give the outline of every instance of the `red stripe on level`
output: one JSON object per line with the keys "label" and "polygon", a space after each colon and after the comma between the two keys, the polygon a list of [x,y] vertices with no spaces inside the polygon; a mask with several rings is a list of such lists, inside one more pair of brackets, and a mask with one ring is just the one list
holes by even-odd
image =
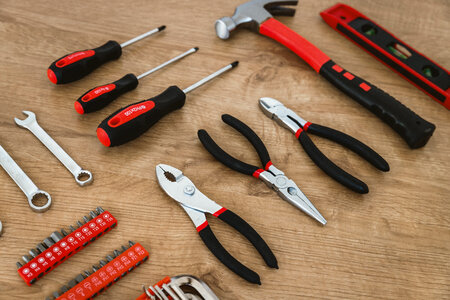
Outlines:
{"label": "red stripe on level", "polygon": [[271,167],[269,166],[272,166],[272,162],[270,161],[266,164],[265,169],[266,170],[267,170]]}
{"label": "red stripe on level", "polygon": [[365,92],[366,90],[366,92],[370,90],[371,88],[370,86],[363,82],[364,83],[362,83],[359,85],[361,89],[362,88]]}
{"label": "red stripe on level", "polygon": [[307,130],[312,123],[310,122],[306,122],[304,126],[303,125],[303,130],[306,131],[307,131]]}
{"label": "red stripe on level", "polygon": [[348,72],[344,73],[343,76],[347,78],[349,80],[353,80],[355,76]]}
{"label": "red stripe on level", "polygon": [[219,217],[221,214],[227,210],[227,209],[223,207],[217,211],[213,214],[215,217]]}
{"label": "red stripe on level", "polygon": [[332,69],[339,73],[343,71],[343,68],[336,64],[334,65],[333,65]]}
{"label": "red stripe on level", "polygon": [[260,174],[265,171],[263,169],[259,169],[255,171],[252,175],[253,177],[258,178],[259,178]]}
{"label": "red stripe on level", "polygon": [[302,128],[299,128],[295,134],[296,138],[298,139],[300,135],[303,130]]}
{"label": "red stripe on level", "polygon": [[208,226],[208,221],[206,221],[200,225],[196,228],[197,232],[199,232],[204,229],[204,228]]}

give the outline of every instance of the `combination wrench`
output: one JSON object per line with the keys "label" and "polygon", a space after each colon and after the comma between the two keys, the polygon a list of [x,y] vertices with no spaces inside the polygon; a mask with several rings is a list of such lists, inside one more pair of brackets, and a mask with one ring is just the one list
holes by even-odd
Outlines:
{"label": "combination wrench", "polygon": [[[72,174],[79,185],[83,186],[91,183],[93,179],[91,171],[84,170],[51,138],[42,128],[37,121],[34,113],[30,111],[22,111],[27,117],[24,121],[14,117],[14,119],[17,125],[23,128],[29,129],[61,162]],[[87,177],[86,180],[82,178]]]}
{"label": "combination wrench", "polygon": [[[4,148],[0,146],[0,164],[24,193],[28,199],[29,205],[33,211],[42,213],[49,209],[52,202],[51,197],[48,193],[44,191],[39,189],[10,156],[4,149]],[[40,206],[34,205],[33,200],[42,195],[46,197],[47,201],[44,205]]]}

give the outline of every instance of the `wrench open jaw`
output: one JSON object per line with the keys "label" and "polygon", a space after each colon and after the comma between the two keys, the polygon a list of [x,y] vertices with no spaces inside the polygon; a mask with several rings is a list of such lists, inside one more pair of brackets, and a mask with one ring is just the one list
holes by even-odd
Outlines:
{"label": "wrench open jaw", "polygon": [[235,30],[238,27],[247,27],[254,31],[259,31],[259,26],[265,21],[275,16],[294,16],[296,9],[283,7],[283,6],[288,5],[294,6],[298,4],[298,1],[294,0],[252,0],[241,5],[236,8],[233,17],[224,17],[216,21],[215,28],[217,36],[222,39],[228,39],[231,31]]}
{"label": "wrench open jaw", "polygon": [[23,120],[22,120],[18,118],[14,118],[15,123],[20,127],[24,128],[29,129],[29,126],[35,122],[36,122],[36,117],[34,113],[30,111],[22,111],[23,114],[27,116],[27,118]]}
{"label": "wrench open jaw", "polygon": [[80,186],[84,186],[89,184],[93,182],[93,177],[91,172],[83,169],[55,142],[40,126],[37,121],[34,113],[30,111],[22,111],[28,117],[23,120],[16,118],[14,118],[16,124],[20,127],[25,128],[31,131],[60,161],[72,174],[77,182]]}

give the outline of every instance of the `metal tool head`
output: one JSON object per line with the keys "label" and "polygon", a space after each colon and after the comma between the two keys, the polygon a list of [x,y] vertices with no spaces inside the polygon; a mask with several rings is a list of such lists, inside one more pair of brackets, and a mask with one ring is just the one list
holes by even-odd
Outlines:
{"label": "metal tool head", "polygon": [[289,179],[284,173],[273,165],[271,165],[268,170],[261,173],[259,178],[275,191],[283,199],[288,202],[319,222],[324,226],[327,222],[325,219],[296,184],[293,180]]}
{"label": "metal tool head", "polygon": [[236,8],[233,17],[224,17],[216,21],[215,24],[216,35],[222,39],[228,39],[231,31],[235,30],[238,27],[246,27],[252,29],[250,30],[258,31],[260,25],[265,21],[275,15],[292,16],[295,14],[295,9],[282,7],[284,5],[297,5],[298,1],[292,0],[252,0],[240,5]]}
{"label": "metal tool head", "polygon": [[215,294],[206,283],[202,280],[194,276],[190,275],[178,275],[180,276],[175,276],[171,278],[174,283],[179,287],[184,286],[188,286],[192,288],[205,300],[218,300],[218,298]]}
{"label": "metal tool head", "polygon": [[156,173],[157,179],[162,189],[172,198],[178,202],[183,206],[203,213],[207,212],[212,214],[222,207],[210,199],[197,189],[191,180],[187,177],[179,170],[171,166],[164,164],[158,164],[156,167]]}
{"label": "metal tool head", "polygon": [[294,134],[308,122],[297,115],[297,114],[283,105],[282,103],[275,99],[267,97],[263,97],[259,99],[260,107],[265,115],[274,120],[280,125],[288,129]]}
{"label": "metal tool head", "polygon": [[[34,212],[42,213],[48,210],[52,204],[52,200],[50,195],[46,192],[42,190],[37,190],[37,191],[28,197],[28,199],[29,205]],[[42,205],[37,205],[34,203],[39,197],[44,196],[46,200],[45,201]]]}
{"label": "metal tool head", "polygon": [[81,186],[83,186],[91,184],[93,180],[93,176],[91,172],[87,170],[81,169],[78,173],[78,174],[74,176],[77,183]]}
{"label": "metal tool head", "polygon": [[21,127],[26,128],[28,128],[29,125],[35,122],[36,122],[36,117],[34,113],[30,111],[22,111],[23,114],[27,116],[27,118],[23,120],[16,118],[14,118],[16,124]]}

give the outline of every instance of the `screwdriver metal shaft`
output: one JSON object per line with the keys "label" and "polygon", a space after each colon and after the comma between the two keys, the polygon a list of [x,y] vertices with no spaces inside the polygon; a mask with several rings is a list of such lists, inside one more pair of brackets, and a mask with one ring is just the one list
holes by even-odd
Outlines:
{"label": "screwdriver metal shaft", "polygon": [[161,31],[165,29],[167,27],[164,25],[157,28],[151,30],[138,36],[127,41],[119,45],[123,48],[136,42],[154,34]]}
{"label": "screwdriver metal shaft", "polygon": [[216,77],[229,70],[232,69],[237,66],[239,62],[237,61],[234,62],[224,67],[208,76],[199,81],[195,83],[183,90],[184,93],[186,94],[199,87]]}
{"label": "screwdriver metal shaft", "polygon": [[137,76],[137,78],[138,80],[161,69],[168,65],[181,59],[190,54],[197,52],[199,48],[198,47],[194,47],[183,53],[173,58],[154,68],[148,71]]}

